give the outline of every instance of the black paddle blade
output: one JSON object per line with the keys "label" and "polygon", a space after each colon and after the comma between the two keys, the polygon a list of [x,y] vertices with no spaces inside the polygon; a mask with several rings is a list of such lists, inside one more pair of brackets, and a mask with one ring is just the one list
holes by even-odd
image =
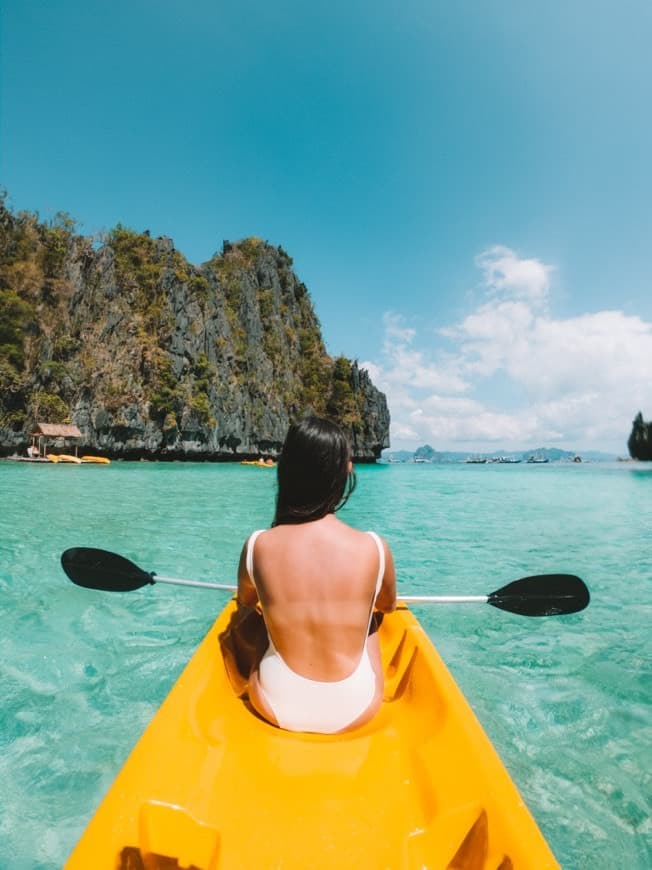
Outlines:
{"label": "black paddle blade", "polygon": [[111,552],[94,548],[79,547],[68,549],[62,554],[61,561],[63,569],[70,579],[77,585],[87,588],[105,591],[132,591],[154,582],[152,575],[125,558]]}
{"label": "black paddle blade", "polygon": [[488,595],[487,603],[500,609],[526,616],[548,616],[575,613],[586,608],[590,600],[589,590],[580,578],[574,575],[561,574],[531,576],[517,580]]}

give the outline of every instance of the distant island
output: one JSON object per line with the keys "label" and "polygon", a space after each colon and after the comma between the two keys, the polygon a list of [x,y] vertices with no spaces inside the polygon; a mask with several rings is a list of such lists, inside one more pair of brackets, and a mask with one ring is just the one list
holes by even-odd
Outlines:
{"label": "distant island", "polygon": [[389,444],[389,415],[386,399],[355,360],[328,355],[307,287],[292,270],[293,260],[283,249],[256,238],[223,243],[220,250],[200,266],[191,265],[169,239],[117,226],[99,238],[79,235],[74,219],[62,212],[46,223],[28,211],[13,212],[0,194],[0,455],[25,454],[36,424],[71,424],[81,432],[79,448],[113,458],[240,460],[278,454],[290,420],[309,410],[338,421],[350,433],[356,461],[375,461]]}
{"label": "distant island", "polygon": [[383,455],[383,461],[390,462],[453,463],[468,462],[472,463],[501,462],[506,464],[575,461],[611,461],[617,459],[615,455],[605,453],[597,451],[586,451],[582,453],[567,451],[557,448],[547,448],[541,447],[523,451],[495,451],[486,453],[438,451],[426,444],[413,451],[400,450],[396,451],[386,450]]}

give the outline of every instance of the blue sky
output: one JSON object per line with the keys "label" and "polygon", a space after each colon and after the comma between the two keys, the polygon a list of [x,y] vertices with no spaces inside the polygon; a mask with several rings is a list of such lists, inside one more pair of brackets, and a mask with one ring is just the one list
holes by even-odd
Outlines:
{"label": "blue sky", "polygon": [[632,418],[639,409],[652,418],[652,268],[651,77],[652,7],[647,0],[536,3],[513,0],[473,2],[305,2],[134,0],[104,4],[74,0],[3,0],[1,9],[0,180],[15,208],[37,210],[44,219],[62,209],[76,217],[88,235],[121,223],[171,237],[192,263],[205,261],[227,240],[254,234],[286,248],[311,292],[329,350],[364,362],[390,401],[393,445],[476,451],[551,446],[624,452]]}

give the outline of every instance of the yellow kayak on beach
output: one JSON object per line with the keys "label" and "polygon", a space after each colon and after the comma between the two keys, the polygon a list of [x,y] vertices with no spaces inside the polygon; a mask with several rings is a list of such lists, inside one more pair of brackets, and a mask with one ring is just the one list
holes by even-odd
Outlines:
{"label": "yellow kayak on beach", "polygon": [[47,454],[46,457],[50,462],[57,463],[77,464],[81,464],[82,460],[75,456],[67,454]]}
{"label": "yellow kayak on beach", "polygon": [[200,868],[204,870],[236,870],[353,868],[518,870],[556,868],[557,862],[476,717],[424,631],[405,604],[383,619],[379,632],[385,678],[384,703],[375,718],[360,729],[340,735],[297,734],[279,730],[256,716],[228,674],[220,647],[236,609],[231,600],[208,633],[124,765],[70,857],[66,870],[105,870],[148,868]]}

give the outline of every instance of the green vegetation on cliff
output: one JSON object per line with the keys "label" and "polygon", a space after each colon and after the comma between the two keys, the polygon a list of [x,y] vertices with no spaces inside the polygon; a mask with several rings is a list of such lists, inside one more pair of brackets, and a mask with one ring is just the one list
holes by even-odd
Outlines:
{"label": "green vegetation on cliff", "polygon": [[[66,263],[74,243],[74,220],[60,212],[48,223],[40,223],[36,216],[27,212],[12,213],[6,206],[6,196],[0,196],[0,426],[18,432],[35,413],[45,413],[56,422],[69,414],[68,406],[52,383],[63,378],[66,336],[57,328],[68,300],[71,286],[66,276]],[[45,354],[41,355],[40,348],[46,348]]]}
{"label": "green vegetation on cliff", "polygon": [[114,455],[205,456],[213,458],[278,451],[289,420],[309,409],[341,422],[351,433],[360,458],[375,458],[386,444],[389,420],[385,400],[353,361],[328,356],[307,288],[292,271],[292,259],[282,250],[255,238],[224,244],[222,251],[200,267],[189,264],[170,241],[118,225],[100,240],[80,236],[71,217],[62,213],[46,224],[29,212],[12,212],[3,196],[0,200],[0,451],[25,444],[34,422],[76,422],[89,444]]}

